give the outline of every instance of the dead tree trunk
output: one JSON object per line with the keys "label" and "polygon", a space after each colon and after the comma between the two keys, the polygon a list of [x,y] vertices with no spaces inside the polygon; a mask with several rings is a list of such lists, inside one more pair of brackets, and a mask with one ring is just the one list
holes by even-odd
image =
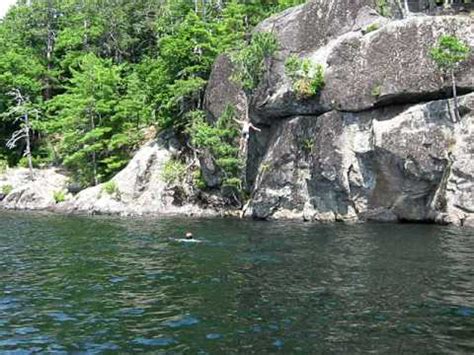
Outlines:
{"label": "dead tree trunk", "polygon": [[29,97],[24,97],[19,89],[15,89],[10,93],[14,98],[16,102],[16,107],[13,108],[9,114],[13,116],[15,122],[20,121],[20,129],[14,132],[6,144],[7,148],[14,149],[19,141],[24,140],[26,147],[24,151],[23,156],[27,158],[30,178],[33,181],[34,176],[31,147],[31,131],[30,112],[38,113],[36,110],[32,110],[28,107],[29,101]]}
{"label": "dead tree trunk", "polygon": [[458,122],[461,120],[459,111],[457,94],[456,81],[454,70],[451,70],[451,75],[452,89],[454,106],[454,110],[456,122]]}

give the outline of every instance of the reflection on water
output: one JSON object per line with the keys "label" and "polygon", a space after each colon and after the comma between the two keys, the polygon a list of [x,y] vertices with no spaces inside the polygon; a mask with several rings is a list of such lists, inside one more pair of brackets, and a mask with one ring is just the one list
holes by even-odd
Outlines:
{"label": "reflection on water", "polygon": [[[0,351],[59,352],[162,351],[200,353],[327,353],[469,353],[474,351],[474,236],[472,231],[424,225],[316,225],[297,223],[270,223],[230,220],[168,218],[160,220],[131,220],[6,213],[0,215]],[[198,244],[173,242],[189,229],[206,242]]]}

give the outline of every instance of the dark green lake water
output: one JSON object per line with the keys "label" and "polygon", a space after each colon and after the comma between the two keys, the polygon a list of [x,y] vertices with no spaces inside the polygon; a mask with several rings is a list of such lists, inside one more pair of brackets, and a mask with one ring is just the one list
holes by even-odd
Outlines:
{"label": "dark green lake water", "polygon": [[[0,352],[134,352],[138,351],[201,354],[240,353],[388,353],[474,353],[474,231],[423,225],[316,225],[299,223],[259,222],[233,220],[169,218],[158,220],[74,217],[0,212]],[[199,244],[173,242],[170,238],[181,236],[188,228],[205,241]]]}

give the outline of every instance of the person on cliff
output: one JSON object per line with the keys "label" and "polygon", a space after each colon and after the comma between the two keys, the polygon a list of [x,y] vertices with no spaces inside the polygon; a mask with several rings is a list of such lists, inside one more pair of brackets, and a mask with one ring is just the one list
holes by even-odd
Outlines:
{"label": "person on cliff", "polygon": [[242,120],[238,120],[234,118],[233,119],[233,120],[242,126],[240,142],[239,149],[243,153],[245,149],[246,148],[249,137],[250,132],[250,128],[258,132],[261,132],[261,129],[253,125],[250,121]]}

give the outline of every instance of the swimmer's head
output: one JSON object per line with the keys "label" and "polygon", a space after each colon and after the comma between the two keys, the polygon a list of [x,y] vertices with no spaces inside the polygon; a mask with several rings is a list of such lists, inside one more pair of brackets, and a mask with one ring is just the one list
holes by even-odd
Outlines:
{"label": "swimmer's head", "polygon": [[190,232],[186,232],[185,236],[187,240],[188,239],[193,239],[193,234]]}

